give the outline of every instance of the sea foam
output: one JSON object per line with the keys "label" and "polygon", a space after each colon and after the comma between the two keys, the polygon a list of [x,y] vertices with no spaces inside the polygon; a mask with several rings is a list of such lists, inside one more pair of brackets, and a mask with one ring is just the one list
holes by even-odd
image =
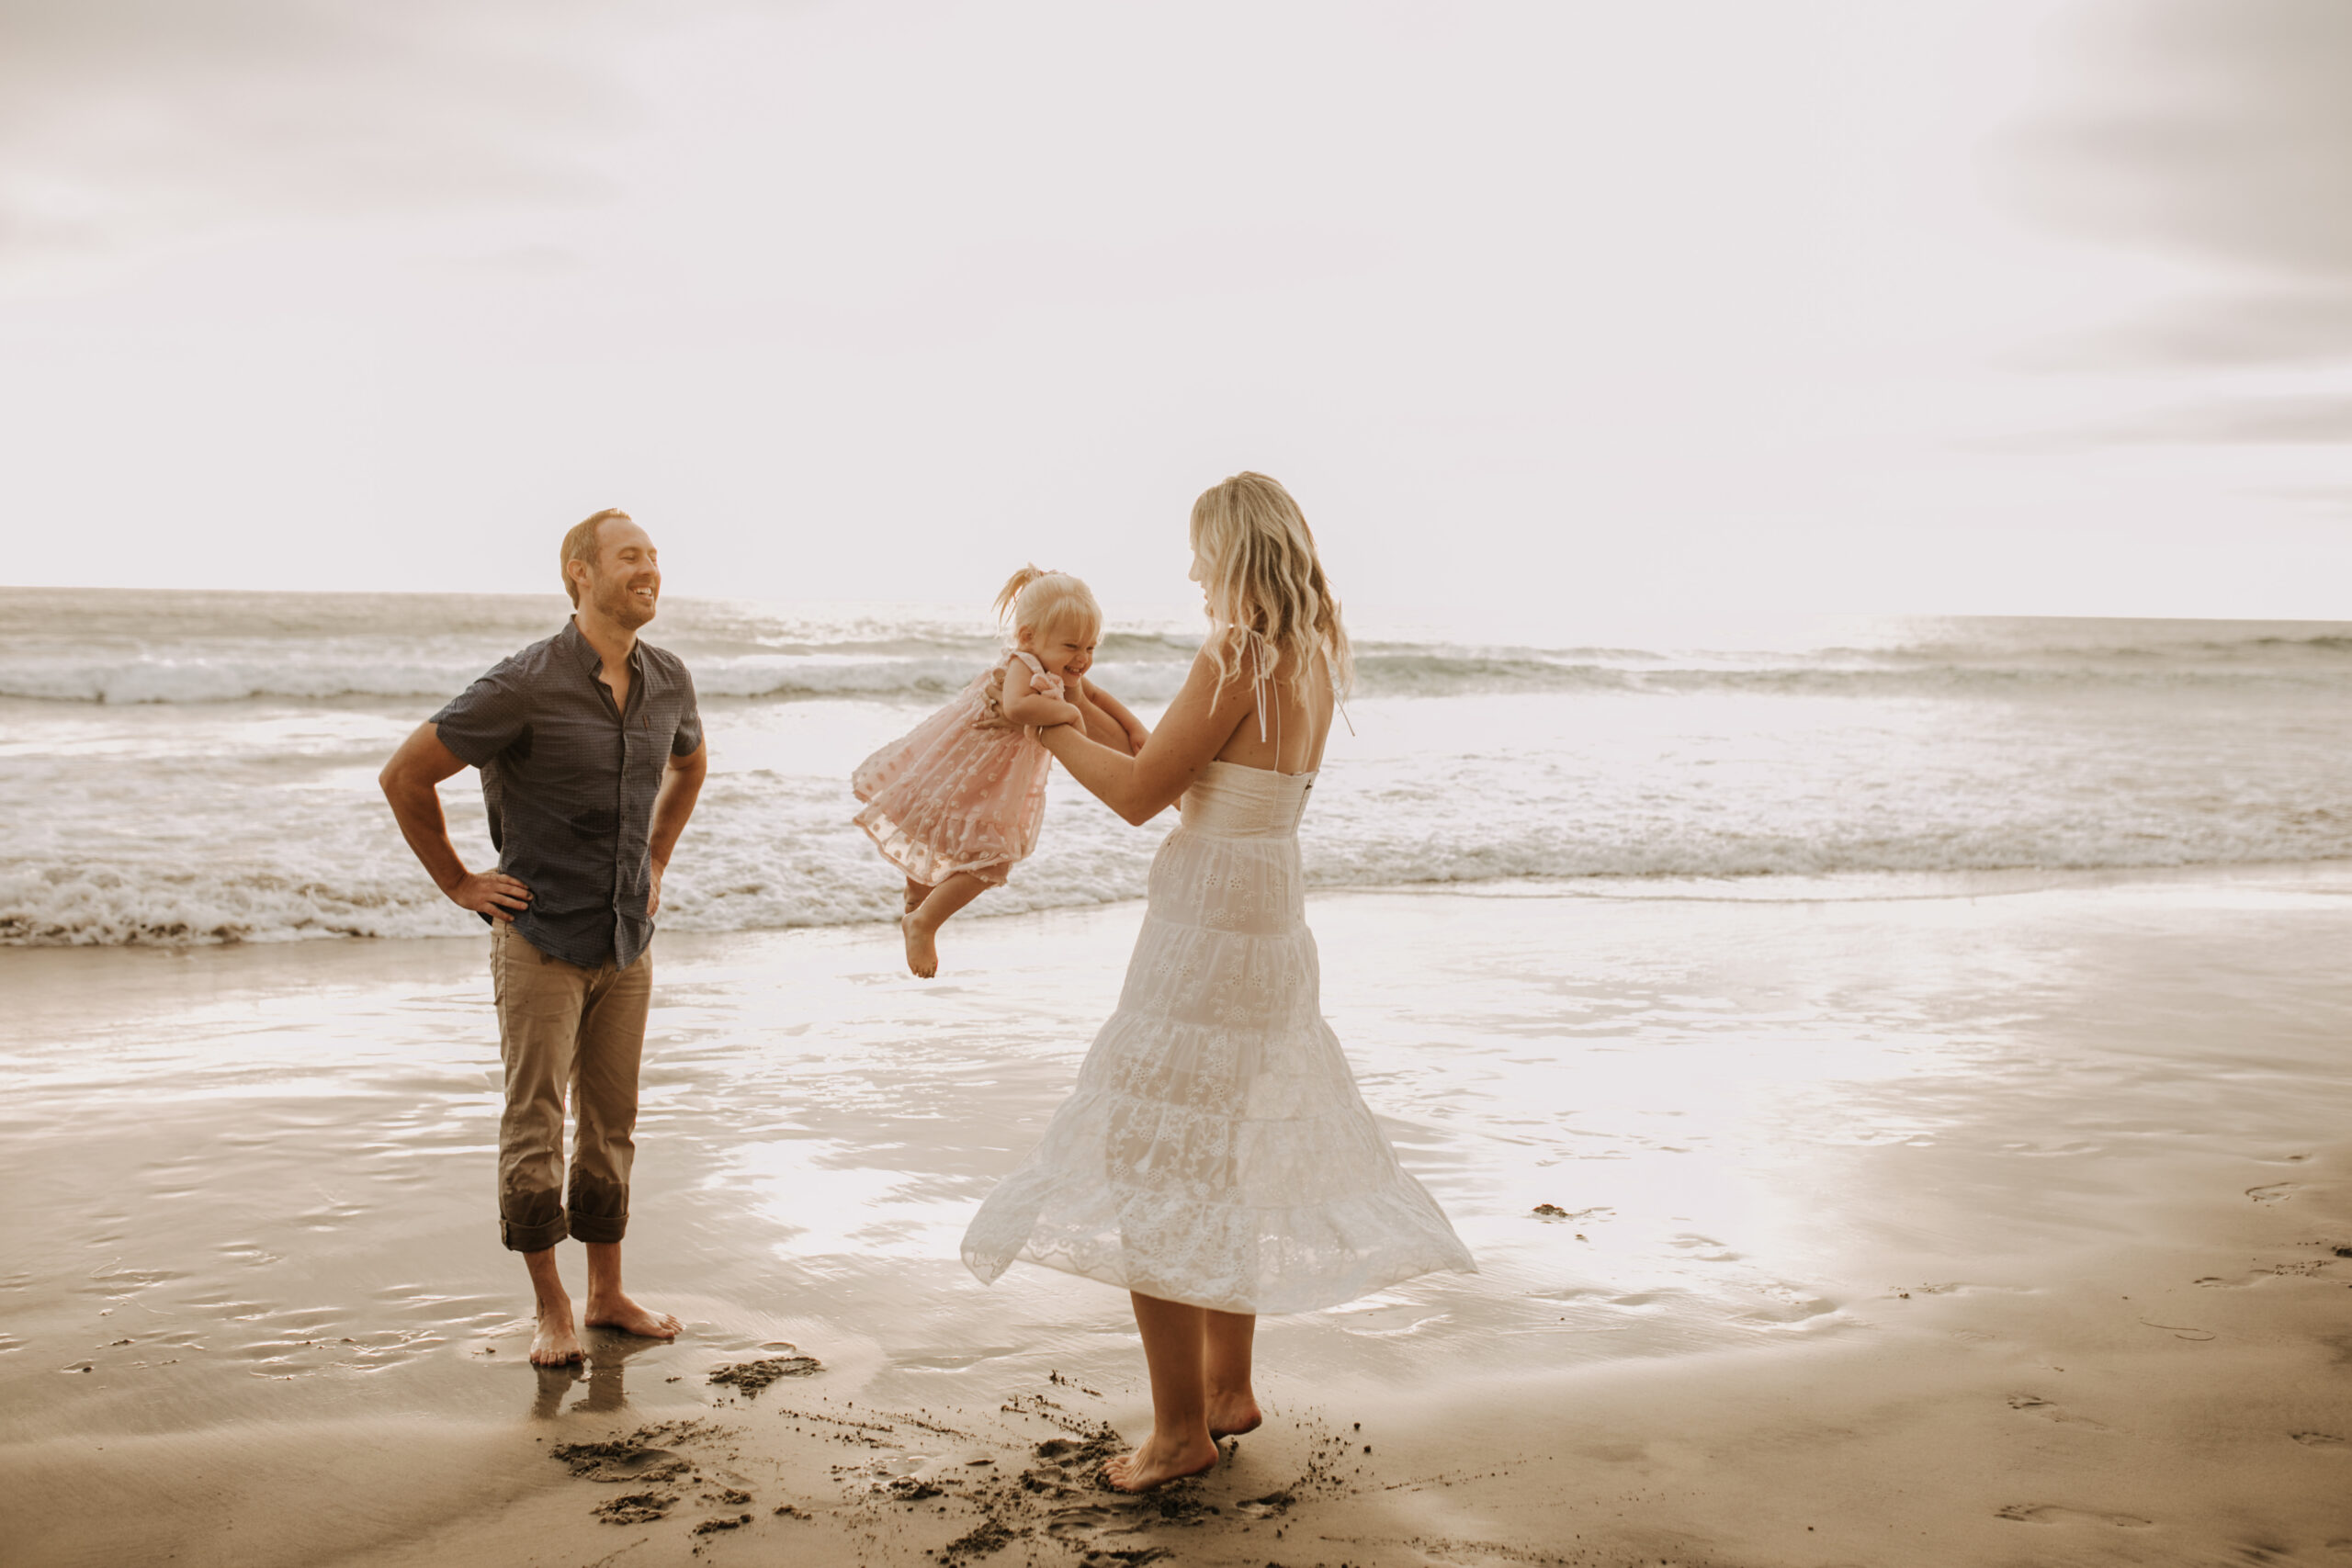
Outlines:
{"label": "sea foam", "polygon": [[[1361,681],[1315,790],[1301,841],[1316,887],[1737,878],[1746,888],[1845,876],[2145,868],[2352,858],[2352,631],[2328,625],[1949,621],[1897,623],[1810,643],[1725,648],[1483,645],[1462,636],[1367,634],[1359,644]],[[0,945],[173,943],[479,933],[481,922],[441,899],[401,840],[374,781],[400,738],[497,658],[548,630],[545,600],[70,593],[0,591],[0,794],[9,804],[0,858]],[[977,617],[922,607],[767,607],[684,604],[664,607],[660,639],[687,658],[703,696],[713,774],[667,880],[666,928],[713,931],[887,920],[898,910],[898,881],[850,821],[849,770],[991,661],[994,637]],[[1056,773],[1042,847],[981,909],[1007,911],[1136,898],[1170,817],[1141,829],[1118,821]],[[1198,637],[1174,621],[1114,626],[1095,675],[1149,717],[1182,681]],[[492,859],[472,773],[444,786],[455,841],[473,864]]]}

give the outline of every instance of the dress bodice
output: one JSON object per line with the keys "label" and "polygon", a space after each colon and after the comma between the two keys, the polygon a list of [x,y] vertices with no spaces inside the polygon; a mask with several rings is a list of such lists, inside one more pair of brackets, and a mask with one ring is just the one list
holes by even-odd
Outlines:
{"label": "dress bodice", "polygon": [[1060,700],[1067,700],[1066,684],[1063,677],[1046,672],[1040,660],[1027,651],[1020,649],[1007,649],[1009,658],[1019,660],[1030,671],[1030,690],[1035,694],[1046,695]]}
{"label": "dress bodice", "polygon": [[1215,759],[1195,778],[1181,800],[1182,825],[1188,829],[1227,837],[1287,837],[1295,835],[1317,774],[1289,774]]}

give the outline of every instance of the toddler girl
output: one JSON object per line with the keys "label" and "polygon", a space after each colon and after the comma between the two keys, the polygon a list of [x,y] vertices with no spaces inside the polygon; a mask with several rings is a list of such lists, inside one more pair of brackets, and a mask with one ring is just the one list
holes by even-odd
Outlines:
{"label": "toddler girl", "polygon": [[1010,633],[1003,660],[975,677],[951,703],[862,762],[853,773],[853,790],[865,807],[854,818],[907,879],[902,929],[909,968],[919,977],[936,974],[935,936],[942,923],[989,887],[1005,883],[1011,866],[1035,851],[1052,759],[1031,732],[1034,728],[1069,723],[1100,743],[1132,756],[1149,734],[1117,700],[1084,680],[1101,634],[1102,615],[1091,592],[1074,576],[1028,566],[1012,576],[995,604]]}

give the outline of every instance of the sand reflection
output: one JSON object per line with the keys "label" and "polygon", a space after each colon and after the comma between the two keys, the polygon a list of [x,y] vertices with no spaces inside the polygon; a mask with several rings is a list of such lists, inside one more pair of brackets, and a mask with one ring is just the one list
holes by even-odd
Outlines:
{"label": "sand reflection", "polygon": [[[1315,901],[1330,1015],[1387,1134],[1454,1218],[1483,1272],[1418,1280],[1334,1311],[1267,1321],[1260,1335],[1271,1396],[1297,1416],[1540,1377],[1577,1377],[1580,1403],[1652,1364],[1680,1393],[1623,1396],[1621,1423],[1713,1398],[1671,1367],[1796,1368],[1911,1347],[1872,1377],[1981,1348],[2014,1366],[2002,1416],[2066,1436],[2132,1422],[2053,1382],[2094,1352],[2030,1351],[2057,1302],[2108,1299],[2116,1332],[2220,1354],[2294,1291],[2341,1290],[2320,1209],[2351,1094],[2338,1069],[2352,883],[2328,869],[1946,886],[1942,895],[1768,902],[1744,897],[1351,894]],[[490,1184],[496,1105],[485,978],[470,942],[4,953],[14,1007],[0,1167],[8,1192],[0,1429],[15,1444],[90,1443],[394,1416],[596,1429],[735,1409],[710,1372],[797,1345],[824,1373],[772,1399],[804,1432],[948,1472],[994,1451],[956,1410],[1124,1417],[1140,1407],[1130,1321],[1119,1292],[1023,1266],[983,1290],[956,1258],[970,1207],[1036,1138],[1114,995],[1137,911],[1128,907],[971,921],[945,985],[907,980],[888,933],[848,930],[662,939],[628,1262],[634,1290],[688,1324],[675,1345],[592,1334],[584,1369],[532,1370],[519,1269],[496,1247]],[[2179,1280],[2084,1292],[2093,1258],[2173,1255],[2224,1208],[2237,1225],[2275,1215],[2306,1253],[2182,1257]],[[917,1410],[980,1449],[891,1450]],[[2014,1496],[2005,1528],[2066,1528],[2052,1499]],[[2324,1462],[2344,1433],[2312,1416],[2293,1463]],[[1450,1430],[1430,1404],[1414,1429]]]}

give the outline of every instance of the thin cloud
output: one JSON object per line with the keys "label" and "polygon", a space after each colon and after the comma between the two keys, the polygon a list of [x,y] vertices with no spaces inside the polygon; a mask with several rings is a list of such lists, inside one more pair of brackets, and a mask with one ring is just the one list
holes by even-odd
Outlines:
{"label": "thin cloud", "polygon": [[2329,446],[2352,443],[2352,396],[2319,396],[2232,399],[2191,405],[2139,419],[2098,427],[2024,435],[1978,444],[1981,449],[2009,452],[2057,452],[2121,446],[2165,444],[2207,445]]}
{"label": "thin cloud", "polygon": [[2352,7],[2335,0],[2131,0],[2095,10],[2070,102],[2016,140],[2004,173],[2028,209],[2048,223],[2104,240],[2198,256],[2234,276],[2227,286],[2083,347],[2088,352],[2186,364],[2297,364],[2352,356]]}
{"label": "thin cloud", "polygon": [[2273,487],[2261,493],[2281,500],[2302,504],[2311,511],[2327,516],[2352,518],[2352,485]]}
{"label": "thin cloud", "polygon": [[2017,357],[2027,368],[2103,369],[2151,362],[2198,368],[2319,366],[2352,358],[2352,288],[2307,287],[2264,291],[2245,289],[2209,291],[2122,323]]}
{"label": "thin cloud", "polygon": [[630,118],[632,106],[596,60],[610,53],[623,7],[597,0],[488,0],[370,6],[311,0],[0,0],[0,259],[107,253],[243,220],[594,202],[607,187],[582,155]]}

